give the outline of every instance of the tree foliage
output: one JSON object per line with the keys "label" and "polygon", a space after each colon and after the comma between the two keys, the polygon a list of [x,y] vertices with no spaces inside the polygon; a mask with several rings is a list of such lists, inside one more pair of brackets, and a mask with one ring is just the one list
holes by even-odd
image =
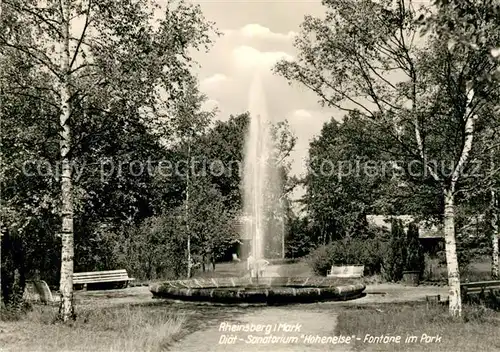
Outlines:
{"label": "tree foliage", "polygon": [[[403,160],[403,168],[394,165],[393,170],[402,171],[396,188],[408,188],[427,201],[428,207],[419,207],[422,215],[442,219],[444,226],[450,293],[450,314],[461,315],[459,276],[456,249],[456,214],[470,185],[479,178],[492,179],[476,173],[475,162],[482,159],[487,141],[491,142],[491,131],[498,131],[498,108],[499,104],[498,63],[494,54],[500,38],[496,17],[489,14],[493,2],[451,2],[454,6],[438,8],[436,12],[425,6],[418,8],[410,1],[365,1],[324,1],[326,16],[322,18],[306,17],[295,45],[299,52],[298,61],[281,61],[275,68],[276,72],[291,81],[298,82],[317,94],[322,104],[359,116],[376,138],[369,138],[379,150],[384,150],[392,160],[395,156]],[[432,24],[429,31],[423,33],[425,17]]]}
{"label": "tree foliage", "polygon": [[[144,162],[149,157],[157,158],[166,152],[160,140],[173,134],[172,116],[184,98],[181,94],[194,80],[190,71],[193,64],[188,52],[193,48],[207,47],[211,41],[212,24],[204,19],[199,7],[180,2],[170,2],[160,10],[146,1],[118,3],[110,1],[70,1],[67,8],[54,1],[45,2],[8,0],[2,2],[0,46],[1,56],[2,128],[2,161],[9,161],[9,167],[2,170],[2,233],[8,233],[1,242],[18,237],[18,243],[24,243],[23,252],[27,254],[18,265],[28,274],[36,268],[43,271],[43,277],[53,284],[59,274],[54,266],[57,256],[52,251],[58,248],[58,225],[61,203],[57,200],[60,194],[59,132],[58,127],[62,108],[70,114],[63,119],[69,148],[64,155],[73,169],[71,203],[74,210],[77,270],[114,265],[104,260],[111,251],[105,244],[109,236],[100,234],[103,222],[118,231],[159,211],[154,180],[148,173],[131,174],[130,167],[137,160]],[[70,26],[79,21],[81,31],[68,31],[70,54],[64,53],[70,64],[65,66],[57,54],[64,46],[61,40]],[[37,171],[40,162],[45,162],[45,169],[52,170],[52,174]],[[59,88],[64,86],[69,99],[62,102]],[[37,254],[50,253],[46,259],[37,258]],[[160,15],[158,20],[153,19],[155,8]],[[110,166],[113,172],[102,167]]]}

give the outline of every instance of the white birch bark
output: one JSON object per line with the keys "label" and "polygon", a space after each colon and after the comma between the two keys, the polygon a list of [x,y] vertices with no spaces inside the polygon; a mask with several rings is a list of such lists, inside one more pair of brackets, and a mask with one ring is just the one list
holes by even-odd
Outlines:
{"label": "white birch bark", "polygon": [[70,84],[69,80],[70,72],[70,55],[69,42],[70,0],[61,0],[61,32],[62,36],[60,44],[60,69],[59,86],[61,115],[60,116],[60,152],[62,168],[61,173],[61,215],[62,221],[61,238],[62,242],[61,257],[60,289],[61,299],[59,314],[60,318],[66,322],[74,316],[73,297],[73,273],[74,241],[72,183],[72,173],[69,153],[71,145],[71,133],[69,124],[69,120],[71,112],[70,99]]}
{"label": "white birch bark", "polygon": [[491,224],[492,226],[492,266],[491,273],[493,279],[500,279],[499,247],[499,237],[498,214],[498,205],[497,207],[498,202],[496,193],[493,188],[491,192],[492,210]]}

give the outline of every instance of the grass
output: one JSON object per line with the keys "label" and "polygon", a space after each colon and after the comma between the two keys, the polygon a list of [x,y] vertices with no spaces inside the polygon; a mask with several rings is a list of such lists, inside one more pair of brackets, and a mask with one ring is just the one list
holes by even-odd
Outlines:
{"label": "grass", "polygon": [[[497,335],[500,330],[500,313],[489,310],[485,308],[473,306],[464,306],[463,319],[454,319],[449,316],[447,307],[439,305],[433,306],[427,306],[423,304],[408,304],[402,305],[392,304],[367,307],[355,307],[343,310],[338,316],[337,334],[360,337],[362,341],[356,341],[355,351],[440,351],[444,352],[453,351],[500,351],[500,340]],[[363,342],[366,335],[378,336],[382,335],[401,336],[402,343],[373,343]],[[430,336],[441,336],[441,342],[427,343],[420,340],[423,334]],[[411,343],[403,343],[408,335],[418,336],[417,342]]]}
{"label": "grass", "polygon": [[[461,273],[461,281],[466,282],[485,281],[492,280],[491,273],[491,259],[487,257],[483,258],[479,258],[469,264]],[[446,264],[440,264],[436,258],[426,262],[426,269],[424,274],[425,282],[446,285],[448,280],[447,277],[447,269]]]}
{"label": "grass", "polygon": [[[53,322],[58,307],[44,306],[37,306],[19,321],[2,321],[0,316],[0,351],[165,351],[172,343],[190,332],[196,331],[221,320],[231,321],[253,309],[237,307],[218,307],[177,304],[173,306],[159,302],[151,305],[133,306],[119,306],[104,308],[98,306],[78,305],[78,319],[69,326]],[[475,349],[479,351],[500,351],[500,341],[497,336],[500,329],[500,314],[483,308],[465,307],[464,312],[467,322],[450,320],[446,307],[436,306],[391,304],[387,305],[351,307],[347,306],[338,307],[335,312],[339,314],[336,334],[364,336],[368,334],[373,336],[388,335],[399,335],[404,339],[408,335],[415,335],[419,338],[424,334],[441,336],[441,342],[429,344],[418,343],[410,344],[371,344],[356,342],[355,350],[374,351],[467,351]],[[246,262],[217,264],[215,272],[198,273],[199,277],[223,277],[242,276],[246,271]],[[280,266],[279,271],[281,276],[314,276],[306,262],[298,262]],[[364,278],[365,283],[373,283],[366,280],[378,281],[380,277]],[[103,292],[96,292],[101,296],[109,293]],[[124,290],[120,295],[131,294]],[[303,309],[314,309],[312,305]]]}
{"label": "grass", "polygon": [[76,320],[68,324],[56,323],[55,318],[58,308],[49,306],[35,306],[27,314],[14,321],[0,321],[0,346],[1,351],[163,351],[180,336],[186,320],[185,316],[177,314],[170,310],[128,306],[113,308],[81,308]]}

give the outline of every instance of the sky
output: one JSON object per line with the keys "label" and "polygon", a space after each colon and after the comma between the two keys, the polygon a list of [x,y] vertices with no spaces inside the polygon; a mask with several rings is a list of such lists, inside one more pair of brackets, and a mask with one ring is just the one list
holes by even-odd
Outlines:
{"label": "sky", "polygon": [[[193,51],[193,57],[199,64],[194,73],[199,77],[200,90],[208,97],[205,107],[209,109],[217,107],[218,111],[217,119],[227,120],[230,115],[238,115],[249,110],[249,91],[252,80],[257,72],[260,76],[267,104],[266,108],[269,120],[276,122],[287,120],[298,141],[290,158],[292,175],[303,176],[306,170],[305,158],[307,157],[310,140],[321,131],[323,124],[332,118],[341,119],[342,114],[335,110],[321,107],[316,95],[297,84],[289,85],[284,78],[274,74],[271,70],[275,63],[281,59],[294,59],[297,55],[293,42],[294,36],[298,34],[305,15],[320,17],[324,15],[325,10],[320,0],[185,0],[199,5],[207,21],[215,22],[215,26],[222,35],[214,38],[214,43],[209,52]],[[74,19],[71,29],[75,37],[79,37],[84,27],[84,17]],[[304,190],[298,189],[295,193],[295,197],[300,197]],[[157,1],[162,5],[162,0]]]}
{"label": "sky", "polygon": [[297,139],[297,145],[291,157],[292,165],[292,174],[300,175],[305,172],[304,159],[307,155],[310,140],[321,131],[322,125],[332,117],[340,118],[339,113],[320,106],[317,96],[296,84],[289,85],[285,79],[272,73],[271,68],[281,58],[292,59],[298,54],[293,45],[293,38],[299,31],[305,15],[320,16],[325,12],[320,0],[276,0],[272,1],[242,0],[191,0],[200,5],[207,20],[214,22],[223,35],[217,38],[209,53],[195,53],[194,57],[201,66],[198,70],[201,91],[208,96],[207,107],[217,107],[219,111],[218,118],[225,121],[231,114],[235,115],[248,111],[248,96],[252,78],[257,72],[261,73],[261,78],[266,99],[268,116],[273,122],[287,119]]}

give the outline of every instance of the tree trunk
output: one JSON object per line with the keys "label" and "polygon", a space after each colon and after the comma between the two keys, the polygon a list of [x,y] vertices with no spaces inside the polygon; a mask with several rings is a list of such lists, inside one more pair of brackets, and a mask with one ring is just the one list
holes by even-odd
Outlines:
{"label": "tree trunk", "polygon": [[285,259],[286,255],[286,252],[285,247],[286,249],[285,242],[285,223],[284,216],[282,216],[281,221],[281,229],[282,239],[281,243],[282,247],[281,253],[282,255],[282,259]]}
{"label": "tree trunk", "polygon": [[492,230],[492,279],[500,279],[499,256],[499,239],[498,216],[498,205],[497,207],[498,201],[496,196],[496,192],[493,188],[491,192],[492,212],[491,220]]}
{"label": "tree trunk", "polygon": [[191,240],[189,222],[189,193],[190,171],[190,141],[188,141],[188,153],[187,157],[188,161],[187,160],[188,166],[186,172],[186,194],[185,217],[186,225],[187,241],[187,279],[191,278],[191,269],[192,265],[191,250]]}
{"label": "tree trunk", "polygon": [[69,0],[61,0],[61,28],[62,36],[60,61],[61,59],[60,94],[61,113],[60,118],[60,149],[62,169],[61,172],[61,199],[62,207],[61,211],[62,223],[61,240],[62,238],[61,262],[60,285],[61,300],[59,312],[59,317],[65,322],[74,317],[73,296],[73,270],[74,264],[73,260],[74,254],[73,202],[72,191],[72,173],[70,159],[71,133],[69,124],[69,120],[71,112],[70,99],[70,84],[69,79],[70,73],[69,68],[70,62],[69,39]]}
{"label": "tree trunk", "polygon": [[461,316],[461,308],[460,275],[456,248],[455,227],[455,211],[453,186],[444,190],[444,233],[446,256],[448,274],[449,296],[449,307],[450,315],[457,317],[457,316]]}
{"label": "tree trunk", "polygon": [[[462,306],[461,302],[460,281],[459,267],[456,249],[455,224],[455,208],[454,201],[455,187],[468,160],[472,149],[475,130],[475,122],[477,117],[474,113],[471,117],[471,108],[474,95],[474,90],[470,89],[467,94],[467,107],[464,116],[465,121],[464,132],[465,139],[463,145],[460,157],[451,176],[449,187],[444,189],[444,198],[445,202],[444,217],[444,229],[446,256],[448,272],[449,292],[449,305],[450,315],[457,317],[461,315],[461,310]],[[466,84],[469,86],[470,82]]]}

